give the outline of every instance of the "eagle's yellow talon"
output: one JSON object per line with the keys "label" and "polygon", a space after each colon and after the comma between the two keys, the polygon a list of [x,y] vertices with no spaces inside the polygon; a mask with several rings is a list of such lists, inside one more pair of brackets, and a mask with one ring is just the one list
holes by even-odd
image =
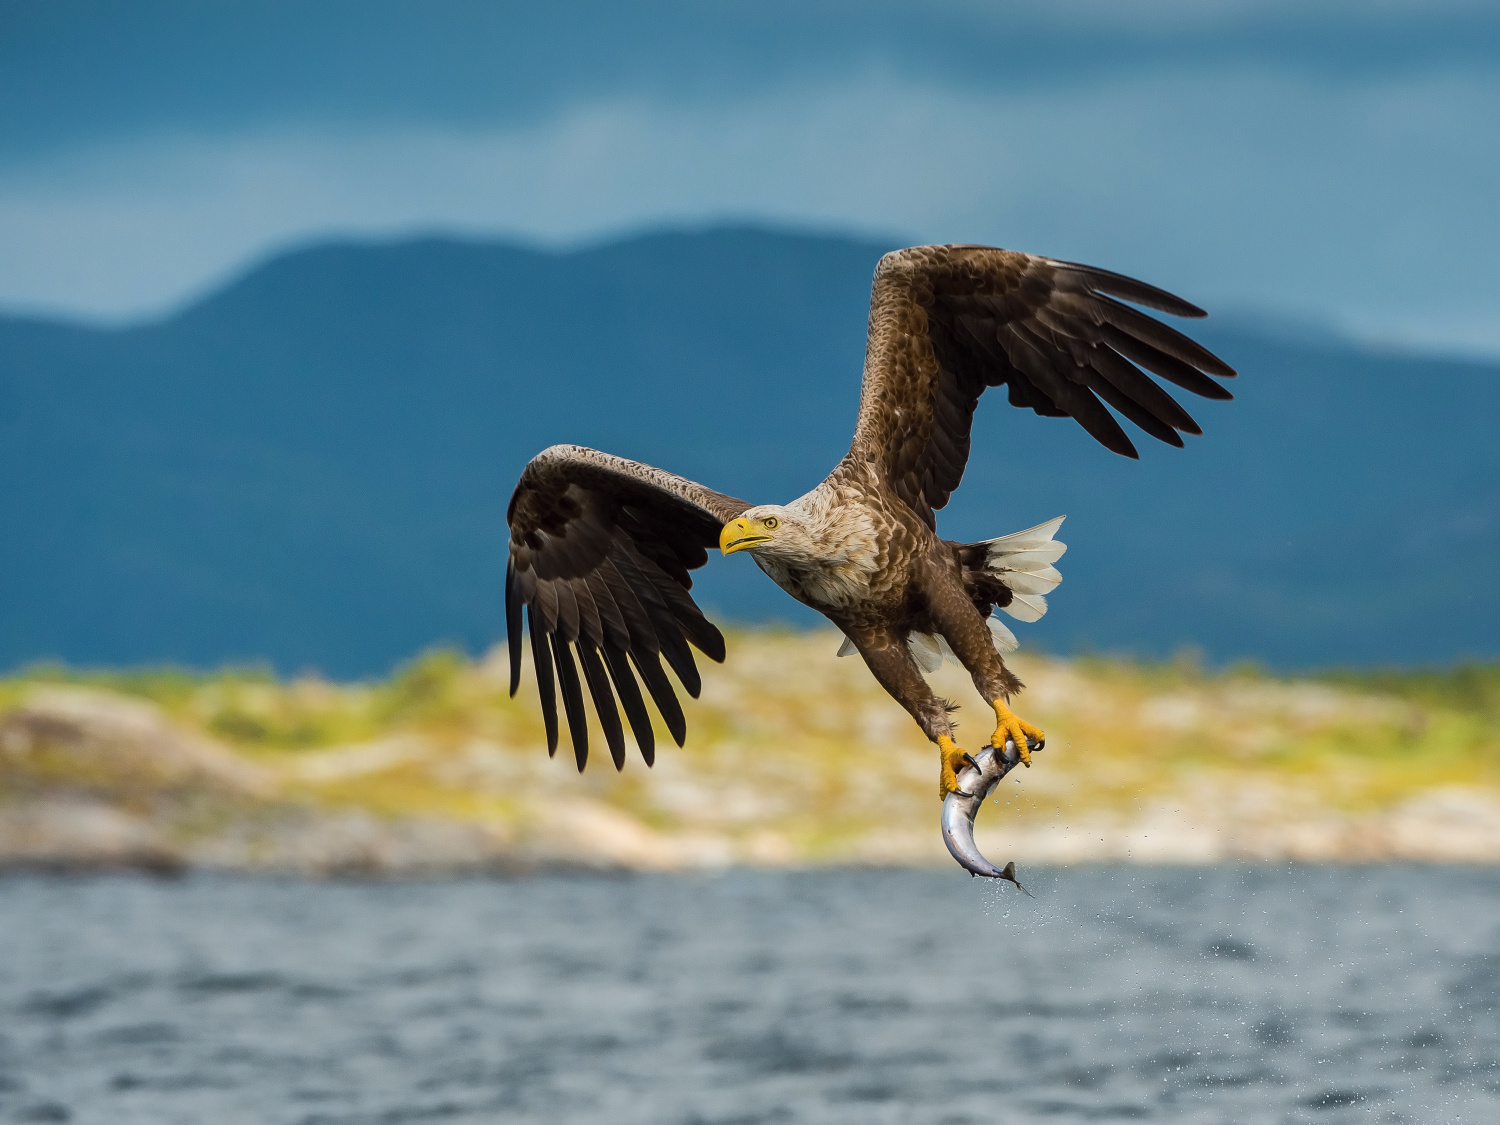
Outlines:
{"label": "eagle's yellow talon", "polygon": [[939,799],[944,800],[951,792],[962,792],[957,783],[956,772],[969,764],[969,755],[957,746],[949,736],[944,735],[937,738],[940,752],[940,770]]}
{"label": "eagle's yellow talon", "polygon": [[1021,762],[1029,767],[1031,758],[1028,741],[1040,743],[1045,739],[1044,732],[1021,719],[1008,709],[1003,702],[996,700],[993,705],[997,720],[997,727],[991,739],[991,746],[1002,750],[1007,739],[1013,742],[1018,751]]}

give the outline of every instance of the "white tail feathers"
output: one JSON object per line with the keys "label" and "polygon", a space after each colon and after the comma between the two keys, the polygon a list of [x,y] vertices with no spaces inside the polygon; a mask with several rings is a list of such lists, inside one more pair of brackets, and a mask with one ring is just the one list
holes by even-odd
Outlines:
{"label": "white tail feathers", "polygon": [[1066,549],[1065,545],[1055,541],[1055,536],[1066,516],[1060,516],[1035,527],[983,542],[991,551],[992,558],[995,553],[1008,554],[1031,550],[1056,550],[1049,561],[1055,561]]}
{"label": "white tail feathers", "polygon": [[1066,551],[1066,545],[1053,538],[1066,516],[1061,516],[1035,527],[984,542],[986,549],[986,571],[993,574],[1013,592],[1011,604],[1002,608],[1005,612],[1022,621],[1035,621],[1045,614],[1047,607],[1045,596],[1061,582],[1062,575],[1053,565]]}

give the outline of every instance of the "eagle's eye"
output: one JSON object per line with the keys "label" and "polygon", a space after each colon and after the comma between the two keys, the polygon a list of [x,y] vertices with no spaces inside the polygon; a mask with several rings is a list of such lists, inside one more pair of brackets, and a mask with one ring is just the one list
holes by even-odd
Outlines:
{"label": "eagle's eye", "polygon": [[769,530],[775,530],[779,525],[779,518],[772,516],[766,518],[763,522],[764,526]]}

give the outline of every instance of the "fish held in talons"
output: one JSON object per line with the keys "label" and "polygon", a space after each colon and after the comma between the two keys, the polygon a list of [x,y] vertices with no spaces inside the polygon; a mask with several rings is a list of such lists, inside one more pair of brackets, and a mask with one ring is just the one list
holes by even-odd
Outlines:
{"label": "fish held in talons", "polygon": [[[1007,863],[1003,869],[995,866],[980,853],[974,841],[974,822],[979,808],[999,783],[1022,760],[1013,740],[1007,740],[1003,749],[987,748],[970,757],[966,756],[967,766],[957,774],[958,791],[949,793],[943,801],[941,821],[944,842],[953,858],[972,875],[1008,880],[1029,895],[1016,878],[1014,862]],[[1028,751],[1033,754],[1044,747],[1045,743],[1028,739]]]}

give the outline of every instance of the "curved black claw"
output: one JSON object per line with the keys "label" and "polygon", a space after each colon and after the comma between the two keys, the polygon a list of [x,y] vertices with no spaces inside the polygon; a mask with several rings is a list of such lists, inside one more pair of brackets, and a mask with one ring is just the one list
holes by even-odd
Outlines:
{"label": "curved black claw", "polygon": [[[1039,740],[1027,739],[1028,754],[1045,748],[1045,739]],[[1002,754],[1004,751],[1003,746],[997,747],[991,742],[990,749]],[[965,753],[965,759],[972,765],[978,768],[978,764]],[[1030,768],[1031,763],[1027,760],[1022,760],[1020,764]]]}
{"label": "curved black claw", "polygon": [[981,768],[975,758],[967,752],[963,752],[962,758],[965,762],[977,770]]}

